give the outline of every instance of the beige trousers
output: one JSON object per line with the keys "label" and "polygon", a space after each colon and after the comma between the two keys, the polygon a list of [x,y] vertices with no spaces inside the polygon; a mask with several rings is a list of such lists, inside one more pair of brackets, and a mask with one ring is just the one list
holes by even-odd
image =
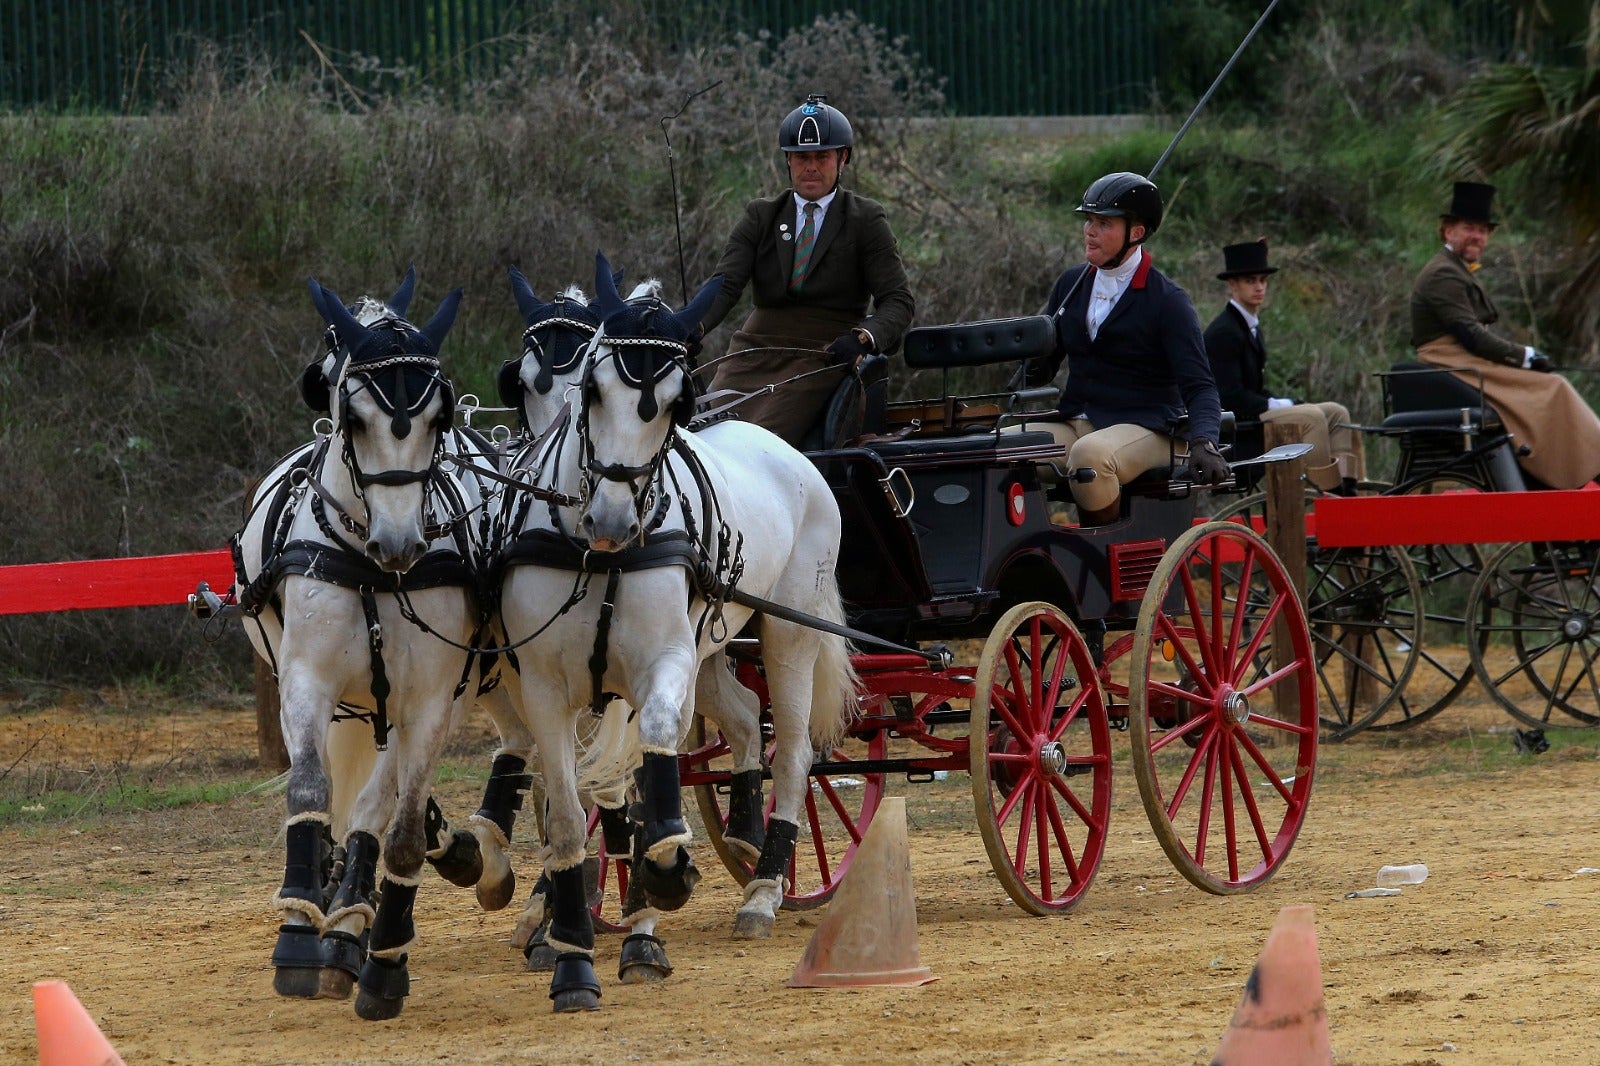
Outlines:
{"label": "beige trousers", "polygon": [[[1118,501],[1122,485],[1148,470],[1171,463],[1173,442],[1167,435],[1130,424],[1117,424],[1098,430],[1085,418],[1064,422],[1032,422],[1021,428],[1046,431],[1067,449],[1067,455],[1041,463],[1038,469],[1041,480],[1049,484],[1067,481],[1073,471],[1088,468],[1097,476],[1086,482],[1069,481],[1072,494],[1080,509],[1096,511],[1105,509]],[[1179,460],[1187,457],[1187,444],[1179,442]]]}
{"label": "beige trousers", "polygon": [[1262,412],[1259,419],[1264,423],[1287,424],[1297,427],[1302,442],[1312,444],[1312,449],[1307,458],[1307,477],[1318,489],[1329,490],[1338,487],[1344,477],[1360,480],[1364,477],[1364,453],[1358,434],[1349,427],[1351,417],[1345,405],[1330,401],[1294,405]]}

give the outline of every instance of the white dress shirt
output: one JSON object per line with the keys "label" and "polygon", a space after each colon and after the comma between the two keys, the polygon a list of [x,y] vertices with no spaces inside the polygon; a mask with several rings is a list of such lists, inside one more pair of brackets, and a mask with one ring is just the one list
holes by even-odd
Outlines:
{"label": "white dress shirt", "polygon": [[1091,340],[1097,337],[1099,327],[1104,322],[1127,289],[1145,254],[1141,246],[1121,264],[1114,268],[1096,268],[1086,315],[1086,327]]}

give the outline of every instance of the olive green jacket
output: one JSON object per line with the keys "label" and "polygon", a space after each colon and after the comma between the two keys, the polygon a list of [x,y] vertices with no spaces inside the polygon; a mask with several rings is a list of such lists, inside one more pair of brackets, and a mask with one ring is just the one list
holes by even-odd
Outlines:
{"label": "olive green jacket", "polygon": [[[880,203],[841,188],[829,207],[814,246],[810,269],[800,293],[790,293],[788,284],[795,253],[793,192],[750,201],[714,271],[724,277],[722,291],[701,323],[708,332],[722,321],[750,285],[757,318],[763,325],[761,332],[808,336],[816,330],[804,328],[805,320],[814,317],[847,322],[872,334],[875,351],[894,352],[913,319],[914,303],[898,246]],[[784,324],[792,321],[795,328],[785,329]]]}
{"label": "olive green jacket", "polygon": [[1470,354],[1497,363],[1518,367],[1524,364],[1525,346],[1497,336],[1485,327],[1498,321],[1498,311],[1465,262],[1446,246],[1433,257],[1418,276],[1411,293],[1411,345],[1418,348],[1444,336],[1450,336]]}

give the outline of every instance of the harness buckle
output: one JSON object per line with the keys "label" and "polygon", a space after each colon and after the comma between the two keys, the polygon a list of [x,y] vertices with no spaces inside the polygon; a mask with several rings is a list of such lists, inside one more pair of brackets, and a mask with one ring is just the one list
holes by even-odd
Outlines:
{"label": "harness buckle", "polygon": [[378,621],[374,621],[369,628],[369,644],[372,649],[380,651],[383,647],[383,628],[382,623]]}

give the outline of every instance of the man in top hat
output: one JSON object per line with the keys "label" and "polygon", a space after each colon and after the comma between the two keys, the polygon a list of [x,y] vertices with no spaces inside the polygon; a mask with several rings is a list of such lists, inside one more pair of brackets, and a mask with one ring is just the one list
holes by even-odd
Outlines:
{"label": "man in top hat", "polygon": [[724,275],[722,291],[702,321],[702,333],[716,328],[750,285],[754,305],[716,370],[708,391],[729,390],[756,394],[732,409],[736,417],[759,424],[795,445],[820,418],[839,383],[868,353],[893,353],[913,319],[914,303],[896,240],[880,204],[840,186],[853,149],[853,131],[845,115],[814,93],[782,121],[777,135],[792,187],[773,197],[749,201],[713,273]]}
{"label": "man in top hat", "polygon": [[1498,311],[1476,277],[1483,251],[1497,223],[1491,212],[1494,185],[1456,181],[1450,208],[1439,216],[1442,247],[1421,271],[1411,293],[1411,341],[1422,363],[1452,370],[1476,389],[1481,378],[1484,393],[1517,443],[1529,451],[1517,458],[1525,474],[1549,488],[1576,488],[1600,475],[1600,421],[1566,379],[1554,373],[1551,359],[1533,348],[1498,336],[1487,328],[1498,321]]}
{"label": "man in top hat", "polygon": [[1258,318],[1267,296],[1269,276],[1278,270],[1268,264],[1268,242],[1264,238],[1223,247],[1224,269],[1216,276],[1227,284],[1231,299],[1204,332],[1205,347],[1223,406],[1241,419],[1298,425],[1301,440],[1313,446],[1308,458],[1307,479],[1319,489],[1351,496],[1364,472],[1360,438],[1350,426],[1349,410],[1338,402],[1300,403],[1291,398],[1270,396],[1265,385],[1266,346]]}

